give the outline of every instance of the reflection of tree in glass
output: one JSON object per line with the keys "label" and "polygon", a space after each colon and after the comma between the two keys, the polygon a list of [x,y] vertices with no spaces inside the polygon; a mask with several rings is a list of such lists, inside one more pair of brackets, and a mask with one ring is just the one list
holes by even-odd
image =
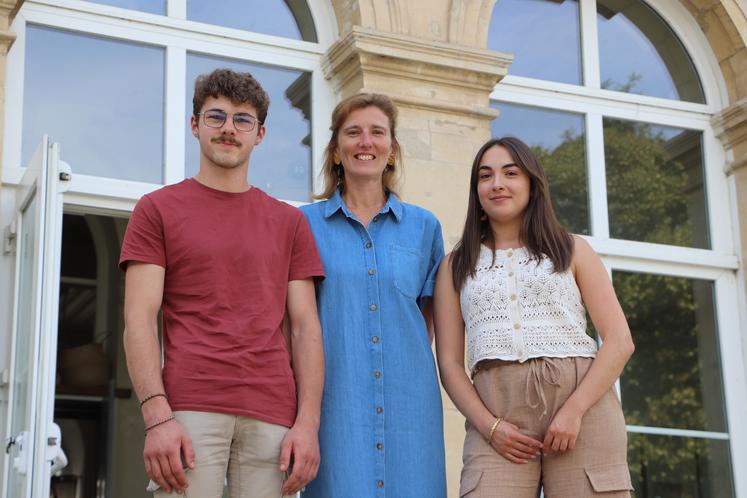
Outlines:
{"label": "reflection of tree in glass", "polygon": [[688,173],[681,161],[671,160],[668,145],[674,140],[665,138],[662,132],[656,131],[653,126],[643,123],[610,119],[604,119],[605,154],[610,230],[611,237],[633,240],[681,245],[692,245],[692,232],[688,211]]}
{"label": "reflection of tree in glass", "polygon": [[562,136],[563,140],[558,146],[552,149],[537,145],[531,147],[534,153],[546,170],[554,208],[559,219],[572,233],[589,234],[586,169],[585,164],[585,143],[583,135],[576,133],[570,129],[563,132]]}
{"label": "reflection of tree in glass", "polygon": [[[703,348],[703,328],[709,329],[709,324],[699,321],[703,310],[698,310],[699,302],[705,304],[698,297],[693,280],[647,274],[615,272],[613,279],[616,292],[634,335],[636,351],[621,376],[621,390],[627,424],[633,425],[693,429],[709,429],[704,408],[703,389]],[[637,484],[639,496],[648,496],[641,488],[646,488],[656,496],[689,497],[701,496],[699,489],[708,487],[711,471],[715,471],[711,451],[711,442],[704,439],[669,437],[656,437],[632,434],[629,443],[629,454],[631,473]]]}
{"label": "reflection of tree in glass", "polygon": [[611,79],[606,79],[601,82],[601,88],[606,90],[610,90],[628,93],[640,93],[638,92],[634,92],[633,89],[642,79],[642,75],[638,73],[634,72],[629,75],[626,83],[621,84],[617,84]]}

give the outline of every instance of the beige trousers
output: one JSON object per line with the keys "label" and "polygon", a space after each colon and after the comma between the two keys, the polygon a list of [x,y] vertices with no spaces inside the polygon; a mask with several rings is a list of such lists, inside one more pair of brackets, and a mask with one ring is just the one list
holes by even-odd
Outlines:
{"label": "beige trousers", "polygon": [[[525,464],[515,464],[498,454],[487,442],[483,436],[468,423],[464,446],[460,498],[522,498],[537,497],[542,486],[546,498],[566,498],[601,497],[616,498],[629,497],[632,487],[627,462],[627,436],[621,405],[612,387],[584,416],[575,448],[564,453],[552,453]],[[478,369],[473,380],[477,392],[489,410],[516,425],[525,434],[541,442],[555,414],[576,388],[588,370],[593,359],[574,357],[570,358],[536,358],[523,363],[494,361],[487,363],[489,368]]]}
{"label": "beige trousers", "polygon": [[281,498],[281,487],[285,476],[279,469],[279,459],[281,442],[288,429],[282,426],[250,418],[216,413],[189,411],[175,411],[175,417],[191,437],[196,456],[195,468],[187,472],[189,485],[184,494],[169,493],[159,490],[154,493],[154,498],[172,498],[179,495],[188,498],[222,498],[226,476],[228,481],[228,497],[233,498]]}

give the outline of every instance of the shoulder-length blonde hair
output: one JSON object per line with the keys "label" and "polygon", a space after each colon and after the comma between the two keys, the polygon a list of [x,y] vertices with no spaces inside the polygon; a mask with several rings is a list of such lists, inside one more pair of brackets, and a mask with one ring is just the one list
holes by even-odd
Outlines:
{"label": "shoulder-length blonde hair", "polygon": [[338,147],[338,138],[340,129],[345,121],[353,111],[373,106],[378,108],[388,117],[392,147],[393,164],[388,163],[382,175],[382,185],[386,193],[391,192],[395,194],[402,171],[401,149],[396,137],[396,127],[398,111],[391,99],[387,95],[371,93],[362,93],[351,96],[340,102],[335,108],[332,113],[330,129],[332,133],[328,144],[325,150],[321,174],[323,182],[323,189],[320,194],[314,195],[314,199],[327,199],[333,196],[337,189],[344,191],[345,185],[344,170],[340,163],[335,164],[335,153]]}

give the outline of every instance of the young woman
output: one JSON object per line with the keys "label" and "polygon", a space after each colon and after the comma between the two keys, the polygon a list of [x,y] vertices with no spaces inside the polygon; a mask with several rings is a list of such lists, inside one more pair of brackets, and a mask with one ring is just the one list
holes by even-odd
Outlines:
{"label": "young woman", "polygon": [[308,485],[303,498],[446,498],[441,400],[428,325],[431,321],[430,301],[443,251],[440,224],[429,211],[400,201],[394,191],[401,165],[396,133],[397,109],[388,97],[376,94],[359,94],[342,101],[332,113],[331,137],[326,152],[323,173],[325,184],[321,202],[302,207],[318,245],[327,278],[317,284],[318,309],[323,331],[326,370],[319,436],[321,459],[317,478]]}
{"label": "young woman", "polygon": [[[461,241],[439,267],[435,298],[435,323],[438,363],[444,388],[467,419],[460,497],[538,497],[541,487],[546,497],[627,496],[632,488],[626,460],[626,429],[621,408],[613,385],[634,349],[628,326],[602,261],[583,238],[569,234],[558,222],[551,204],[545,172],[527,145],[514,137],[489,140],[479,151],[472,166],[468,213]],[[586,334],[585,310],[590,315],[603,344],[598,350],[595,341]],[[464,328],[467,332],[467,359],[472,382],[464,371]]]}

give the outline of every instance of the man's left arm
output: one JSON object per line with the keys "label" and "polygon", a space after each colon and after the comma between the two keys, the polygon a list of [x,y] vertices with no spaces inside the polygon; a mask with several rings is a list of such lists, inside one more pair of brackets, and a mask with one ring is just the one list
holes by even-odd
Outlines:
{"label": "man's left arm", "polygon": [[291,280],[288,285],[287,311],[290,327],[290,339],[293,369],[296,382],[298,401],[297,415],[293,426],[286,435],[281,446],[280,463],[280,470],[285,472],[291,468],[291,472],[282,489],[283,494],[292,494],[298,492],[309,482],[316,477],[320,461],[318,435],[321,403],[324,381],[324,357],[321,327],[317,313],[314,281],[310,278],[302,280]]}

